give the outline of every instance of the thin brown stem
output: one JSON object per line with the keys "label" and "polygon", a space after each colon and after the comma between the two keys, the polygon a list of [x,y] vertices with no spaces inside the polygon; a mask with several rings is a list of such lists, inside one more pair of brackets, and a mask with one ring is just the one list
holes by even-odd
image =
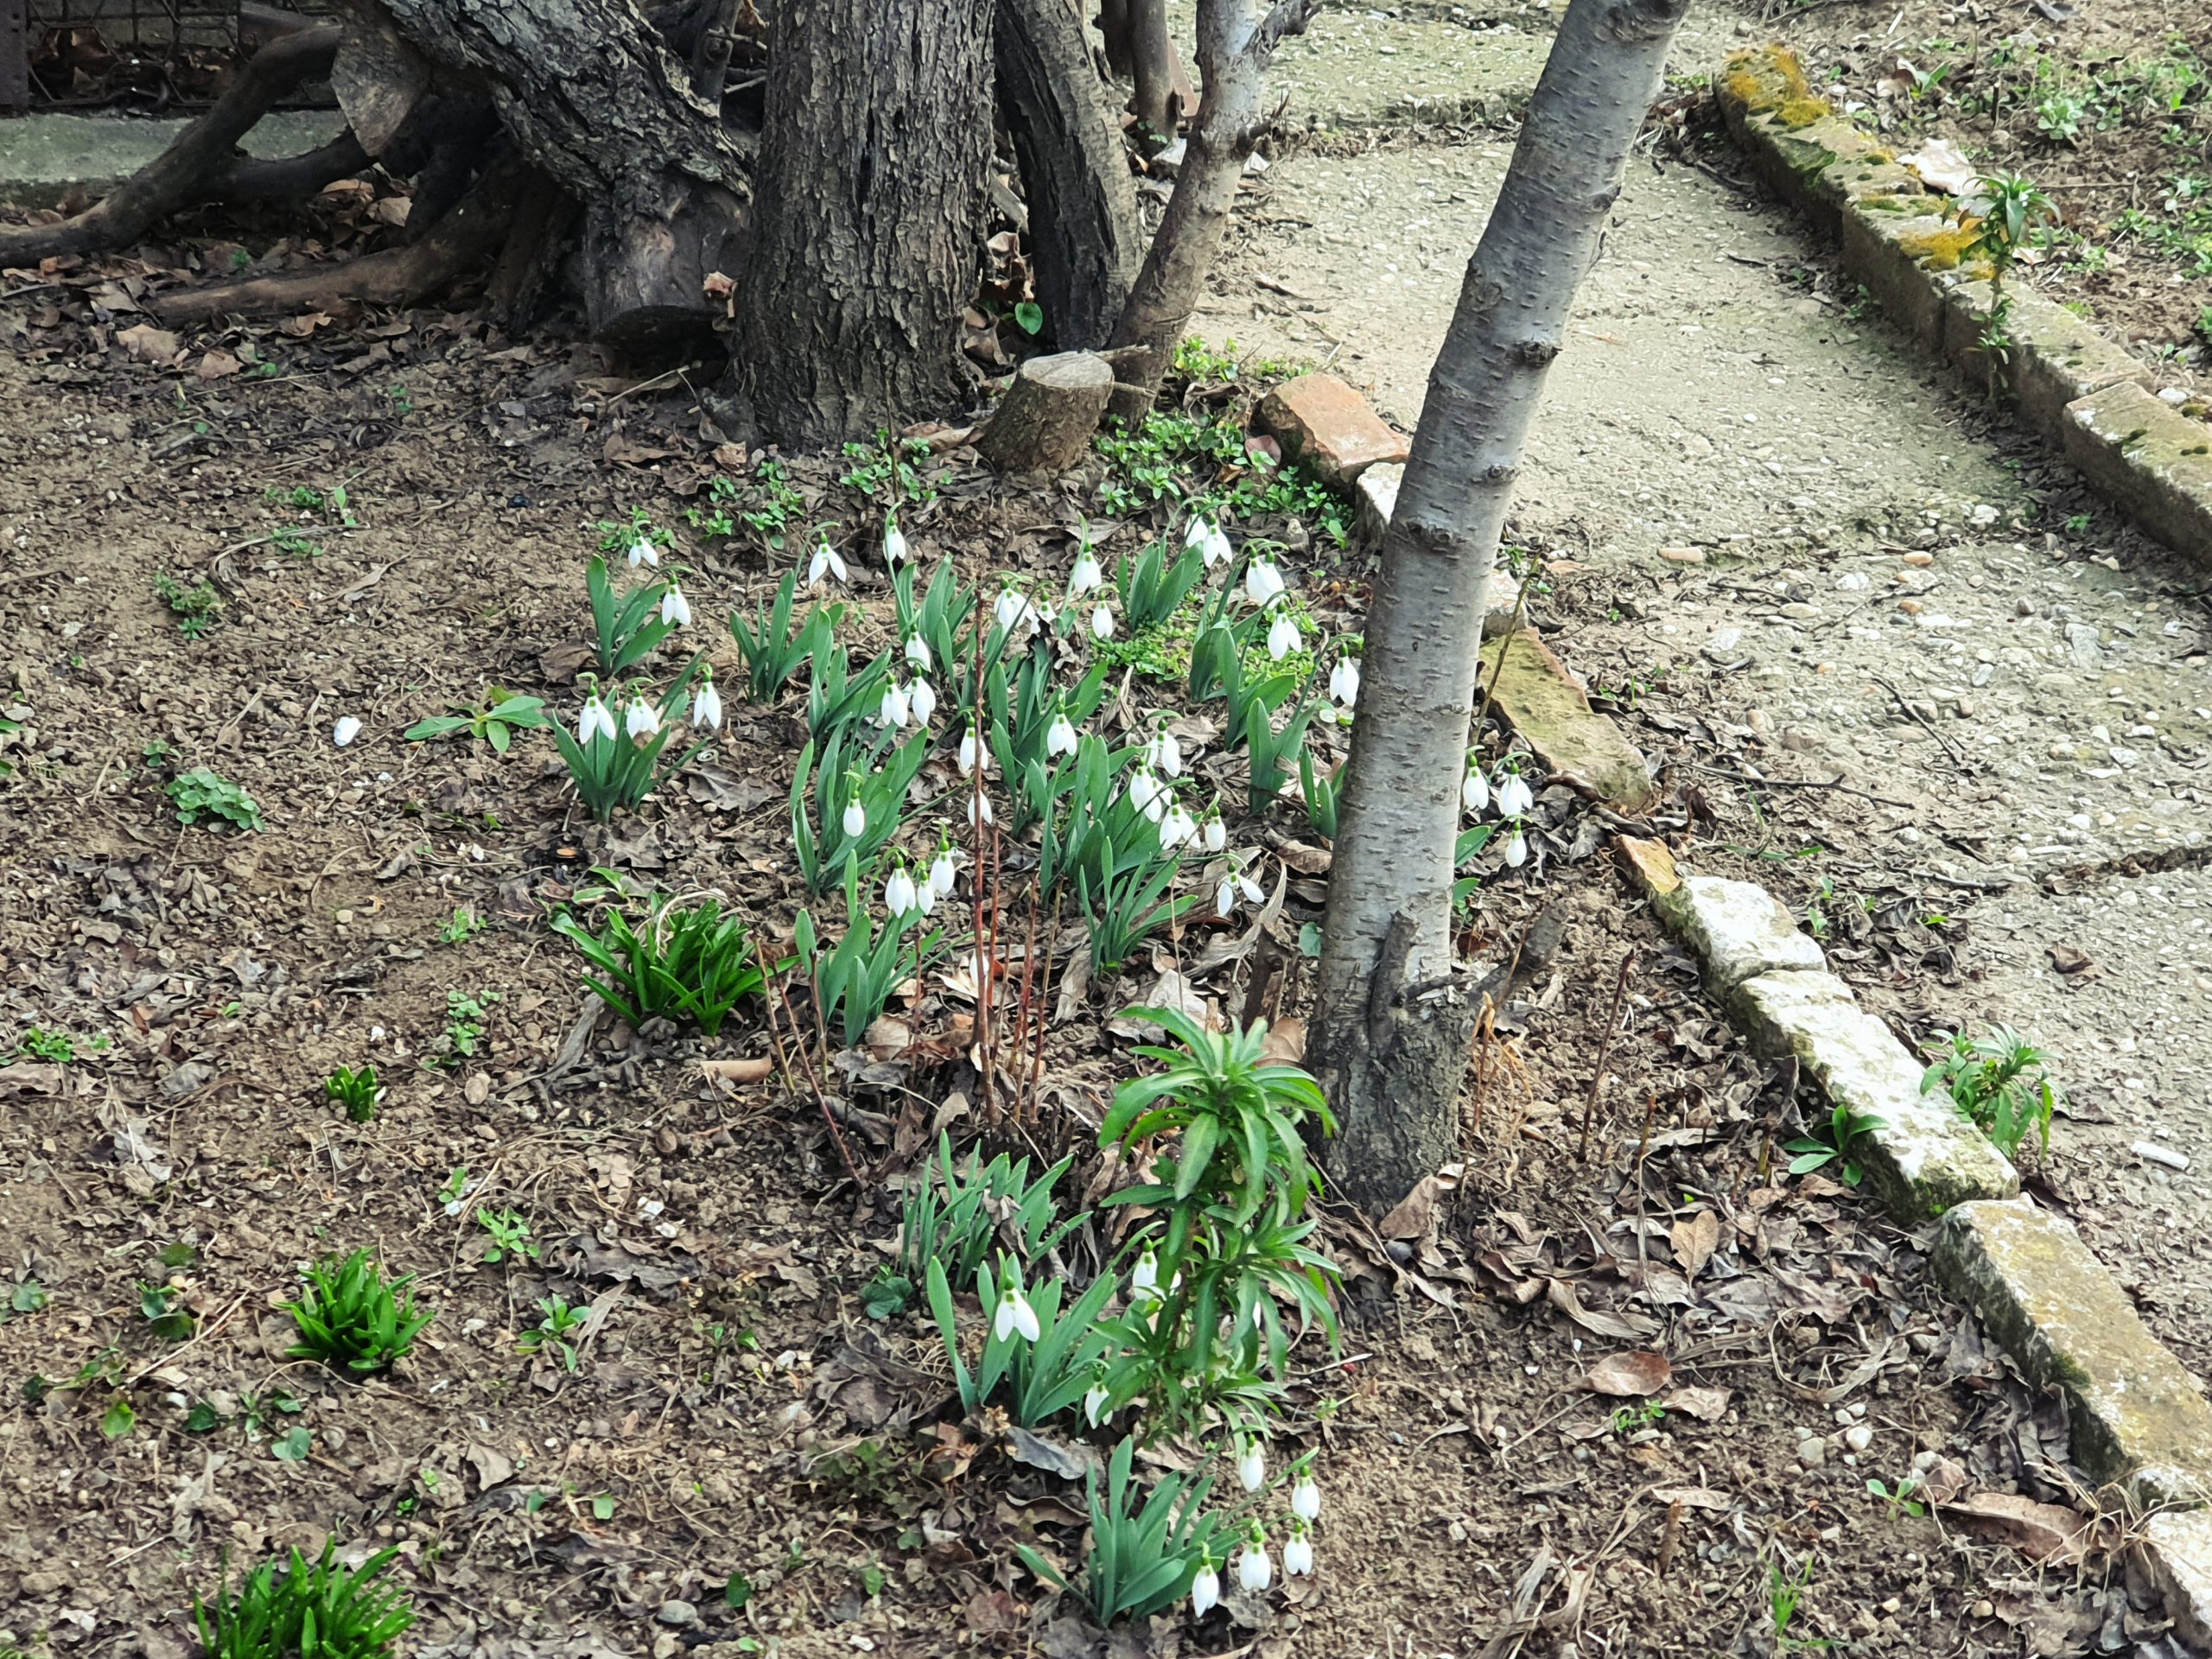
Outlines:
{"label": "thin brown stem", "polygon": [[1586,1162],[1595,1105],[1602,1088],[1606,1063],[1618,1023],[1627,982],[1634,960],[1634,950],[1625,950],[1620,963],[1607,1020],[1585,1104],[1577,1160]]}

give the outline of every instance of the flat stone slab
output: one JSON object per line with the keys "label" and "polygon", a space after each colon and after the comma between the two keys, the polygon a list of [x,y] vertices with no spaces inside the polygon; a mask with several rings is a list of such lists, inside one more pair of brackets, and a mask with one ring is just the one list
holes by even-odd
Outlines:
{"label": "flat stone slab", "polygon": [[[191,122],[184,118],[134,118],[54,112],[0,119],[0,201],[27,207],[55,207],[74,185],[98,198],[158,156]],[[344,131],[344,116],[334,111],[276,111],[264,117],[246,136],[242,147],[257,159],[279,159],[313,151]]]}
{"label": "flat stone slab", "polygon": [[2000,1342],[2032,1382],[2064,1390],[2073,1427],[2071,1459],[2095,1480],[2124,1483],[2145,1503],[2202,1503],[2212,1497],[2212,1410],[2196,1381],[2150,1332],[2124,1292],[2091,1253],[2070,1223],[2024,1200],[1963,1204],[1946,1217],[1931,1262],[1941,1283],[1976,1310],[1986,1330]]}
{"label": "flat stone slab", "polygon": [[1371,465],[1404,462],[1409,454],[1409,441],[1382,421],[1358,392],[1336,376],[1318,372],[1301,375],[1279,384],[1262,398],[1255,413],[1255,425],[1280,440],[1285,454],[1306,462],[1327,483],[1348,489]]}
{"label": "flat stone slab", "polygon": [[1583,685],[1530,629],[1510,632],[1483,647],[1480,684],[1489,688],[1495,676],[1494,707],[1523,738],[1551,772],[1621,810],[1637,813],[1649,803],[1654,790],[1646,760],[1612,721],[1592,709]]}
{"label": "flat stone slab", "polygon": [[2188,417],[2131,381],[2108,385],[2066,406],[2064,442],[2067,457],[2096,487],[2116,499],[2125,498],[2128,512],[2150,532],[2179,550],[2212,559],[2212,424]]}
{"label": "flat stone slab", "polygon": [[1844,982],[1826,971],[1780,970],[1758,974],[1738,985],[1727,1005],[1738,1027],[1755,1048],[1774,1058],[1795,1055],[1804,1077],[1815,1083],[1830,1103],[1884,1122],[1856,1141],[1853,1153],[1876,1191],[1892,1211],[1910,1219],[1928,1219],[1966,1201],[2012,1197],[2018,1192],[2018,1172],[1941,1091],[1923,1093],[1920,1084],[1925,1071],[1879,1020],[1861,1008]]}
{"label": "flat stone slab", "polygon": [[1723,997],[1753,976],[1771,971],[1823,972],[1828,964],[1817,942],[1797,929],[1794,918],[1769,891],[1751,882],[1694,875],[1681,878],[1671,891],[1653,899],[1662,918],[1685,939],[1704,965],[1708,985]]}
{"label": "flat stone slab", "polygon": [[2187,1511],[2165,1511],[2152,1516],[2144,1523],[2140,1545],[2144,1561],[2180,1637],[2202,1649],[2212,1650],[2212,1509]]}

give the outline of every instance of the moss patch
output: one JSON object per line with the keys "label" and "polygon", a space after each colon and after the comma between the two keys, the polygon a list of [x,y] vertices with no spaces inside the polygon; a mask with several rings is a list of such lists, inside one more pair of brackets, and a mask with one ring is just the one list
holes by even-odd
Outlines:
{"label": "moss patch", "polygon": [[[1931,270],[1950,270],[1962,268],[1979,232],[1972,224],[1962,224],[1928,232],[1904,232],[1897,238],[1898,247]],[[1976,257],[1967,268],[1985,276],[1988,272],[1988,261]]]}
{"label": "moss patch", "polygon": [[1720,88],[1723,97],[1750,114],[1762,114],[1781,110],[1790,105],[1810,102],[1821,105],[1810,120],[1827,112],[1827,105],[1815,98],[1797,55],[1780,45],[1770,44],[1731,54],[1723,73]]}

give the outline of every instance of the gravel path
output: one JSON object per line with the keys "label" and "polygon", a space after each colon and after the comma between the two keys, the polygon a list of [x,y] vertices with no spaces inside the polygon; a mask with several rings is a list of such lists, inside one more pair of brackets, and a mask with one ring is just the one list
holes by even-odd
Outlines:
{"label": "gravel path", "polygon": [[[1551,382],[1521,490],[1516,532],[1611,595],[1575,614],[1562,643],[1583,672],[1609,682],[1664,678],[1682,708],[1711,716],[1753,773],[1847,782],[1896,806],[1813,790],[1787,797],[1826,855],[1762,861],[1752,872],[1789,897],[1866,887],[1908,895],[1955,946],[1942,982],[1903,983],[1876,958],[1846,969],[1889,1011],[1914,1024],[2005,1021],[2044,1044],[2072,1097],[2044,1198],[2066,1205],[2189,1363],[2212,1371],[2212,1120],[2204,1075],[2212,1054],[2212,880],[2202,829],[2212,731],[2212,632],[2189,571],[2096,512],[2068,471],[1914,358],[1782,211],[1722,180],[1733,158],[1715,150],[1712,170],[1637,161]],[[1410,428],[1471,249],[1510,154],[1505,132],[1402,132],[1350,157],[1308,149],[1280,159],[1255,193],[1248,232],[1196,327],[1268,353],[1327,361]],[[1294,122],[1310,107],[1338,129],[1403,122],[1408,90],[1432,87],[1426,41],[1464,77],[1455,111],[1526,93],[1541,51],[1451,25],[1334,14],[1285,58]],[[1678,54],[1678,73],[1712,68],[1733,27],[1700,18]],[[2130,1151],[2148,1139],[2190,1160],[2176,1173]],[[1713,779],[1702,786],[1741,810],[1740,785]]]}

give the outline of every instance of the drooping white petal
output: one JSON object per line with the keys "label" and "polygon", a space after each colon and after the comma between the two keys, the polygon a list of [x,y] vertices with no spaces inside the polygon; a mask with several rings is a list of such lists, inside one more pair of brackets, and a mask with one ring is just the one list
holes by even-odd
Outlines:
{"label": "drooping white petal", "polygon": [[1020,1289],[1010,1281],[1002,1293],[995,1322],[995,1336],[1002,1342],[1012,1333],[1018,1333],[1033,1343],[1039,1339],[1042,1329],[1038,1317]]}
{"label": "drooping white petal", "polygon": [[1086,1421],[1094,1427],[1098,1426],[1110,1402],[1110,1391],[1102,1383],[1095,1383],[1085,1394],[1083,1403]]}
{"label": "drooping white petal", "polygon": [[963,776],[972,776],[982,759],[982,745],[976,728],[972,724],[963,736],[958,750],[957,761],[959,772]]}
{"label": "drooping white petal", "polygon": [[1216,525],[1210,525],[1202,550],[1205,563],[1209,569],[1220,563],[1229,561],[1233,556],[1233,550],[1225,534]]}
{"label": "drooping white petal", "polygon": [[1217,913],[1225,918],[1233,916],[1237,895],[1237,886],[1233,878],[1224,878],[1217,884],[1215,895]]}
{"label": "drooping white petal", "polygon": [[925,879],[916,886],[916,904],[919,913],[925,917],[932,912],[938,902],[937,889]]}
{"label": "drooping white petal", "polygon": [[627,552],[628,565],[633,569],[644,564],[657,568],[660,562],[658,550],[649,537],[640,536],[631,543]]}
{"label": "drooping white petal", "polygon": [[659,609],[660,619],[664,623],[679,626],[690,626],[693,620],[691,608],[679,587],[672,582],[663,595]]}
{"label": "drooping white petal", "polygon": [[887,911],[894,918],[903,918],[908,912],[916,908],[918,901],[915,885],[905,867],[901,865],[894,868],[886,882],[884,898]]}
{"label": "drooping white petal", "polygon": [[1226,840],[1225,825],[1217,811],[1207,818],[1203,829],[1204,848],[1210,854],[1217,854],[1224,849]]}
{"label": "drooping white petal", "polygon": [[1525,817],[1533,805],[1533,791],[1528,783],[1517,773],[1508,773],[1498,781],[1496,797],[1500,815],[1508,817]]}
{"label": "drooping white petal", "polygon": [[1258,1491],[1266,1482],[1266,1458],[1264,1442],[1255,1439],[1247,1444],[1239,1456],[1236,1469],[1240,1483],[1247,1491]]}
{"label": "drooping white petal", "polygon": [[1097,558],[1086,548],[1079,556],[1071,572],[1067,594],[1071,601],[1100,590],[1103,584],[1103,572]]}
{"label": "drooping white petal", "polygon": [[1521,828],[1516,824],[1504,850],[1504,861],[1509,867],[1518,868],[1526,862],[1528,853],[1526,839]]}
{"label": "drooping white petal", "polygon": [[1183,768],[1183,755],[1179,741],[1163,727],[1157,730],[1147,745],[1144,753],[1146,765],[1167,778],[1179,777]]}
{"label": "drooping white petal", "polygon": [[1075,729],[1064,713],[1056,716],[1048,728],[1046,745],[1048,755],[1074,754],[1077,747],[1077,738]]}
{"label": "drooping white petal", "polygon": [[909,695],[904,687],[894,683],[887,685],[880,701],[878,714],[878,724],[892,730],[902,729],[907,723],[910,713]]}
{"label": "drooping white petal", "polygon": [[1360,672],[1357,658],[1344,657],[1339,658],[1332,670],[1328,690],[1332,698],[1346,708],[1353,707],[1356,703],[1359,690]]}
{"label": "drooping white petal", "polygon": [[632,740],[649,740],[660,731],[661,717],[658,709],[639,697],[632,700],[626,712],[625,729]]}
{"label": "drooping white petal", "polygon": [[1255,557],[1247,567],[1244,585],[1246,597],[1254,607],[1264,607],[1286,592],[1286,585],[1278,569],[1271,560]]}
{"label": "drooping white petal", "polygon": [[929,646],[918,633],[906,637],[904,648],[906,661],[925,674],[931,670],[932,664]]}
{"label": "drooping white petal", "polygon": [[1194,839],[1198,833],[1197,825],[1185,809],[1178,803],[1168,809],[1160,820],[1160,835],[1163,849],[1173,851]]}
{"label": "drooping white petal", "polygon": [[1249,1541],[1238,1559],[1238,1578],[1241,1587],[1247,1592],[1260,1592],[1268,1588],[1272,1581],[1272,1564],[1262,1545]]}
{"label": "drooping white petal", "polygon": [[722,699],[710,677],[703,683],[692,705],[692,725],[718,729],[723,721]]}
{"label": "drooping white petal", "polygon": [[1212,526],[1204,517],[1193,517],[1186,524],[1184,535],[1184,544],[1185,548],[1203,547],[1212,532]]}
{"label": "drooping white petal", "polygon": [[859,837],[867,830],[867,815],[863,804],[856,798],[848,803],[842,814],[842,828],[847,837]]}
{"label": "drooping white petal", "polygon": [[1249,901],[1256,904],[1264,902],[1265,890],[1259,882],[1249,874],[1239,872],[1236,879],[1240,889]]}
{"label": "drooping white petal", "polygon": [[1139,810],[1148,813],[1162,791],[1159,781],[1149,771],[1141,767],[1132,773],[1128,785],[1130,800]]}
{"label": "drooping white petal", "polygon": [[909,704],[913,721],[918,725],[926,727],[933,716],[937,705],[937,696],[930,682],[925,678],[917,678],[910,688]]}
{"label": "drooping white petal", "polygon": [[1194,1618],[1202,1618],[1219,1603],[1221,1590],[1219,1576],[1211,1563],[1203,1566],[1193,1580],[1192,1589],[1192,1605]]}
{"label": "drooping white petal", "polygon": [[1112,639],[1116,632],[1115,620],[1110,609],[1102,603],[1093,609],[1090,619],[1090,628],[1094,637],[1102,641]]}
{"label": "drooping white petal", "polygon": [[1470,766],[1463,783],[1462,796],[1465,810],[1478,816],[1485,812],[1491,804],[1491,790],[1486,778],[1478,766]]}
{"label": "drooping white petal", "polygon": [[1319,1485],[1309,1471],[1302,1474],[1293,1486],[1290,1501],[1293,1513],[1307,1522],[1318,1521],[1321,1508],[1321,1498]]}
{"label": "drooping white petal", "polygon": [[1269,629],[1267,643],[1271,660],[1281,661],[1289,654],[1302,648],[1303,644],[1302,632],[1295,619],[1286,611],[1277,614]]}
{"label": "drooping white petal", "polygon": [[884,538],[884,554],[887,566],[893,568],[907,560],[911,556],[908,543],[895,522],[887,521]]}
{"label": "drooping white petal", "polygon": [[1131,1281],[1133,1296],[1141,1294],[1156,1292],[1158,1284],[1158,1266],[1155,1253],[1148,1243],[1142,1250],[1132,1272]]}
{"label": "drooping white petal", "polygon": [[956,880],[956,868],[950,849],[940,849],[930,868],[929,875],[930,884],[940,896],[948,896],[952,893]]}
{"label": "drooping white petal", "polygon": [[971,828],[977,829],[994,822],[993,810],[987,794],[977,794],[970,797],[967,812],[968,821]]}
{"label": "drooping white petal", "polygon": [[1313,1570],[1313,1552],[1311,1539],[1301,1531],[1294,1535],[1285,1545],[1283,1554],[1284,1570],[1287,1577],[1311,1575]]}

